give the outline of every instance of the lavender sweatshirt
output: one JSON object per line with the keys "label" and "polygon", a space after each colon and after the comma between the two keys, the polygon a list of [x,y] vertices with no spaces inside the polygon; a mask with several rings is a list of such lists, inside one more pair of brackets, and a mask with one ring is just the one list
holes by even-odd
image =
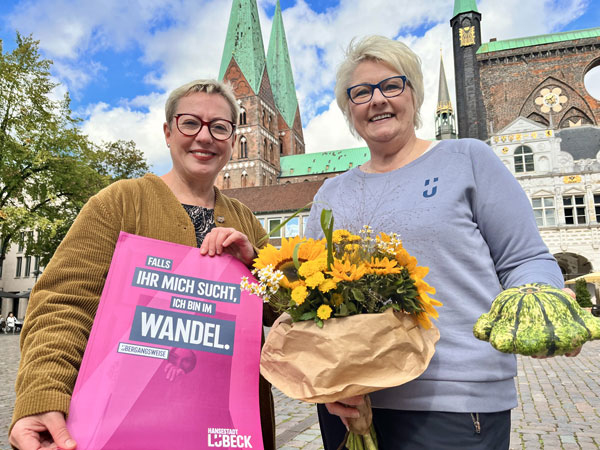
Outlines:
{"label": "lavender sweatshirt", "polygon": [[560,269],[540,237],[529,201],[518,182],[486,143],[473,139],[442,141],[419,158],[402,168],[384,174],[367,174],[356,168],[325,182],[316,195],[305,233],[307,237],[322,238],[319,219],[322,208],[332,209],[334,217],[334,228],[344,228],[356,232],[365,224],[371,225],[375,232],[399,233],[406,250],[418,259],[418,265],[431,268],[425,280],[438,290],[433,297],[442,302],[436,324],[442,334],[434,356],[427,370],[417,379],[404,385],[370,394],[374,407],[404,410],[419,410],[461,412],[492,412],[510,409],[517,405],[515,384],[516,356],[497,352],[489,343],[477,340],[473,335],[472,328],[478,317],[489,310],[493,300],[502,289],[533,282],[540,282],[563,288],[564,282]]}

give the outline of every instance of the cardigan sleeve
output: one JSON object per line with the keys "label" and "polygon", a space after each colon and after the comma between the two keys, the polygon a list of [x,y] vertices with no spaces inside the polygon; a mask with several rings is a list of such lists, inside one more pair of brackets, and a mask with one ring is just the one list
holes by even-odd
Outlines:
{"label": "cardigan sleeve", "polygon": [[114,250],[120,229],[120,221],[116,216],[118,210],[106,207],[100,194],[91,198],[81,211],[31,293],[27,314],[21,338],[21,360],[16,382],[16,400],[11,428],[17,420],[23,417],[50,411],[60,411],[67,415],[72,393]]}

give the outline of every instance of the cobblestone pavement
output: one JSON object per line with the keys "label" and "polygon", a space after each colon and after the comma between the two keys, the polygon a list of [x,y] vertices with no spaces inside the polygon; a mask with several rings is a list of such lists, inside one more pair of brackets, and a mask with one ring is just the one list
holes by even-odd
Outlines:
{"label": "cobblestone pavement", "polygon": [[[517,380],[519,396],[519,405],[512,413],[512,424],[511,449],[543,450],[600,449],[600,341],[586,343],[579,357],[573,358],[558,357],[545,359],[518,357],[519,373]],[[302,403],[288,398],[274,389],[275,400],[278,450],[316,450],[323,449],[314,405]],[[9,450],[7,432],[11,417],[14,400],[14,382],[19,358],[18,335],[0,335],[0,450]]]}

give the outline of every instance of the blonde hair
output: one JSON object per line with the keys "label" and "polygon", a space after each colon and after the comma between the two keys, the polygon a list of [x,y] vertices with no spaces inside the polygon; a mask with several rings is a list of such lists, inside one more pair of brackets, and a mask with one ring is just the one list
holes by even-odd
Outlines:
{"label": "blonde hair", "polygon": [[172,91],[167,100],[165,106],[165,115],[167,124],[170,128],[179,100],[184,97],[193,93],[202,92],[209,94],[214,94],[221,95],[227,102],[231,111],[231,120],[236,126],[238,123],[239,113],[240,109],[235,97],[232,87],[227,83],[212,79],[202,79],[190,82]]}
{"label": "blonde hair", "polygon": [[424,97],[423,77],[421,67],[421,60],[408,46],[398,41],[381,36],[371,35],[357,41],[356,38],[351,41],[346,52],[346,57],[339,67],[336,74],[336,85],[334,90],[337,102],[349,125],[351,132],[356,136],[356,131],[352,123],[350,112],[349,99],[346,91],[350,84],[355,70],[360,63],[366,61],[372,61],[384,63],[401,74],[407,76],[407,85],[410,89],[415,108],[413,119],[414,127],[419,128],[422,124],[420,112]]}

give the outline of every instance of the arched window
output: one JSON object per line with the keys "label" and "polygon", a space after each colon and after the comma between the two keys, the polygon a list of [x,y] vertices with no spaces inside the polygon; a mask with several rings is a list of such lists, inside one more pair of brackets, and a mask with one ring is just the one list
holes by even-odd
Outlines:
{"label": "arched window", "polygon": [[283,142],[284,141],[280,139],[279,144],[280,155],[283,155],[284,151]]}
{"label": "arched window", "polygon": [[274,161],[274,152],[273,145],[271,142],[269,149],[270,160],[273,161]]}
{"label": "arched window", "polygon": [[240,111],[239,121],[240,125],[246,125],[247,123],[247,121],[246,112],[244,108],[241,108]]}
{"label": "arched window", "polygon": [[248,175],[246,171],[244,170],[241,175],[241,187],[247,187],[247,183]]}
{"label": "arched window", "polygon": [[230,187],[230,175],[228,172],[224,175],[223,182],[223,189],[229,189]]}
{"label": "arched window", "polygon": [[265,158],[267,158],[269,154],[268,153],[268,146],[266,138],[264,140],[263,138],[264,154]]}
{"label": "arched window", "polygon": [[527,146],[521,145],[515,150],[514,155],[515,172],[518,173],[531,172],[535,171],[534,164],[533,152],[531,148]]}
{"label": "arched window", "polygon": [[243,136],[240,138],[239,159],[244,159],[248,157],[247,144],[247,139]]}

